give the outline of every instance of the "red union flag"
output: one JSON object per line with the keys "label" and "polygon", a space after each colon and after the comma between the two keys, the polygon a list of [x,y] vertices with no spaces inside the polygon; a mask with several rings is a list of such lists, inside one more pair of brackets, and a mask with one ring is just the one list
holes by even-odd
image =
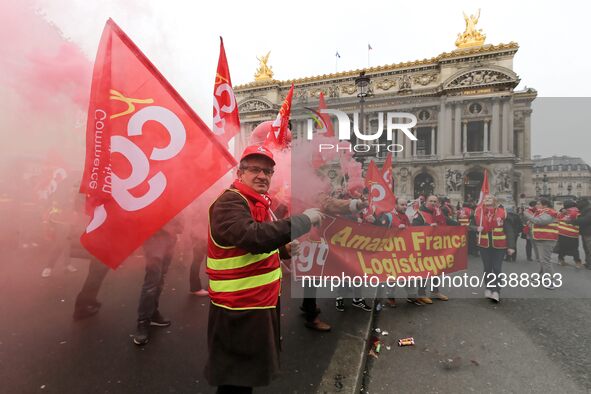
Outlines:
{"label": "red union flag", "polygon": [[479,200],[477,204],[480,206],[483,202],[485,196],[486,198],[486,195],[490,194],[490,189],[488,179],[488,174],[486,169],[484,169],[483,182],[481,187],[481,191],[479,196]]}
{"label": "red union flag", "polygon": [[392,154],[393,153],[389,152],[384,162],[381,173],[383,179],[386,183],[388,187],[389,187],[391,191],[393,187],[392,166]]}
{"label": "red union flag", "polygon": [[80,190],[87,195],[87,211],[91,219],[80,241],[88,251],[110,267],[115,268],[139,246],[235,165],[235,161],[203,122],[119,27],[109,18],[102,35],[94,68],[88,116],[85,168]]}
{"label": "red union flag", "polygon": [[323,125],[323,129],[318,132],[324,132],[326,137],[333,137],[335,136],[334,132],[334,128],[331,120],[329,115],[321,112],[322,110],[327,109],[323,92],[320,92],[318,109],[317,113],[321,120]]}
{"label": "red union flag", "polygon": [[264,144],[271,147],[284,148],[288,145],[288,139],[287,132],[289,124],[291,110],[291,106],[294,88],[294,85],[292,84],[276,118],[272,125],[272,131],[268,135]]}
{"label": "red union flag", "polygon": [[387,212],[391,212],[395,207],[396,200],[393,193],[384,180],[382,175],[374,161],[372,160],[368,167],[366,178],[366,186],[369,190],[369,204],[371,209],[378,215]]}
{"label": "red union flag", "polygon": [[231,79],[223,42],[223,40],[220,36],[220,51],[214,87],[213,118],[213,126],[212,130],[222,144],[225,144],[240,131],[240,125],[239,114],[235,96],[232,87]]}

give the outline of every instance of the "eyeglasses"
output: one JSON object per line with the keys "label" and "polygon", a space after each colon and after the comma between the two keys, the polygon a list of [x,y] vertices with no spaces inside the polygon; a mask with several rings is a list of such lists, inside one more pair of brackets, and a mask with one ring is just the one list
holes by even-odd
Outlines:
{"label": "eyeglasses", "polygon": [[256,166],[243,166],[245,167],[240,167],[240,169],[245,170],[254,175],[258,175],[261,171],[267,176],[272,176],[274,173],[274,169],[268,168],[263,168]]}

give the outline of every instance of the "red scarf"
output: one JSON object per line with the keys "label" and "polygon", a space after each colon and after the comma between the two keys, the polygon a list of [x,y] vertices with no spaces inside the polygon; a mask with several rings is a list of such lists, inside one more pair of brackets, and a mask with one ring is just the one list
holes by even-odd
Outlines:
{"label": "red scarf", "polygon": [[269,212],[271,204],[271,199],[268,194],[260,194],[256,192],[250,187],[246,185],[238,180],[235,180],[232,185],[232,187],[239,191],[243,195],[249,200],[249,206],[253,217],[257,222],[261,222],[270,221],[270,216]]}

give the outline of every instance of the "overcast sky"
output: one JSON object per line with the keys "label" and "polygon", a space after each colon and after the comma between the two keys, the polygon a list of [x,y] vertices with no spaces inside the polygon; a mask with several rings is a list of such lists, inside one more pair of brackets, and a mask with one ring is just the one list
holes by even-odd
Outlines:
{"label": "overcast sky", "polygon": [[[108,1],[40,0],[40,10],[63,31],[64,35],[80,45],[90,59],[94,58],[105,20],[111,16],[135,42],[208,124],[211,120],[211,94],[218,57],[219,35],[223,36],[234,85],[251,82],[258,63],[256,57],[271,50],[270,63],[277,79],[282,80],[335,72],[335,51],[341,54],[338,64],[339,72],[368,66],[367,49],[368,42],[372,47],[370,61],[372,66],[429,58],[455,49],[454,42],[458,33],[464,30],[463,11],[472,15],[481,7],[481,16],[478,25],[487,36],[486,43],[495,44],[514,41],[521,45],[514,62],[514,71],[522,78],[519,88],[534,87],[541,97],[585,97],[591,95],[591,80],[589,76],[589,46],[591,35],[589,28],[590,3],[581,1],[476,1],[472,0],[438,1],[293,1],[289,2],[213,1],[114,0]],[[591,163],[589,127],[584,121],[589,110],[588,101],[578,101],[577,111],[568,112],[569,105],[553,106],[564,110],[555,117],[546,112],[542,120],[534,111],[533,155],[565,154],[579,156]],[[568,116],[569,122],[551,122]],[[579,118],[570,118],[578,112]]]}

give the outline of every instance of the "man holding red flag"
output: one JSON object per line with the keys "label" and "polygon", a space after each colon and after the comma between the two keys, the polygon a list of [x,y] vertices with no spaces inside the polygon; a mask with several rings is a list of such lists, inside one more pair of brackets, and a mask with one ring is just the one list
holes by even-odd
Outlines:
{"label": "man holding red flag", "polygon": [[235,182],[210,206],[207,271],[210,278],[209,293],[211,301],[208,328],[208,360],[205,370],[206,378],[211,385],[218,386],[218,393],[252,393],[252,387],[268,385],[279,371],[280,328],[279,298],[281,283],[280,258],[289,258],[292,252],[290,240],[308,232],[312,225],[321,223],[322,215],[317,208],[308,209],[302,214],[279,220],[272,221],[271,199],[267,193],[274,171],[275,162],[271,151],[264,146],[248,146],[243,153]]}

